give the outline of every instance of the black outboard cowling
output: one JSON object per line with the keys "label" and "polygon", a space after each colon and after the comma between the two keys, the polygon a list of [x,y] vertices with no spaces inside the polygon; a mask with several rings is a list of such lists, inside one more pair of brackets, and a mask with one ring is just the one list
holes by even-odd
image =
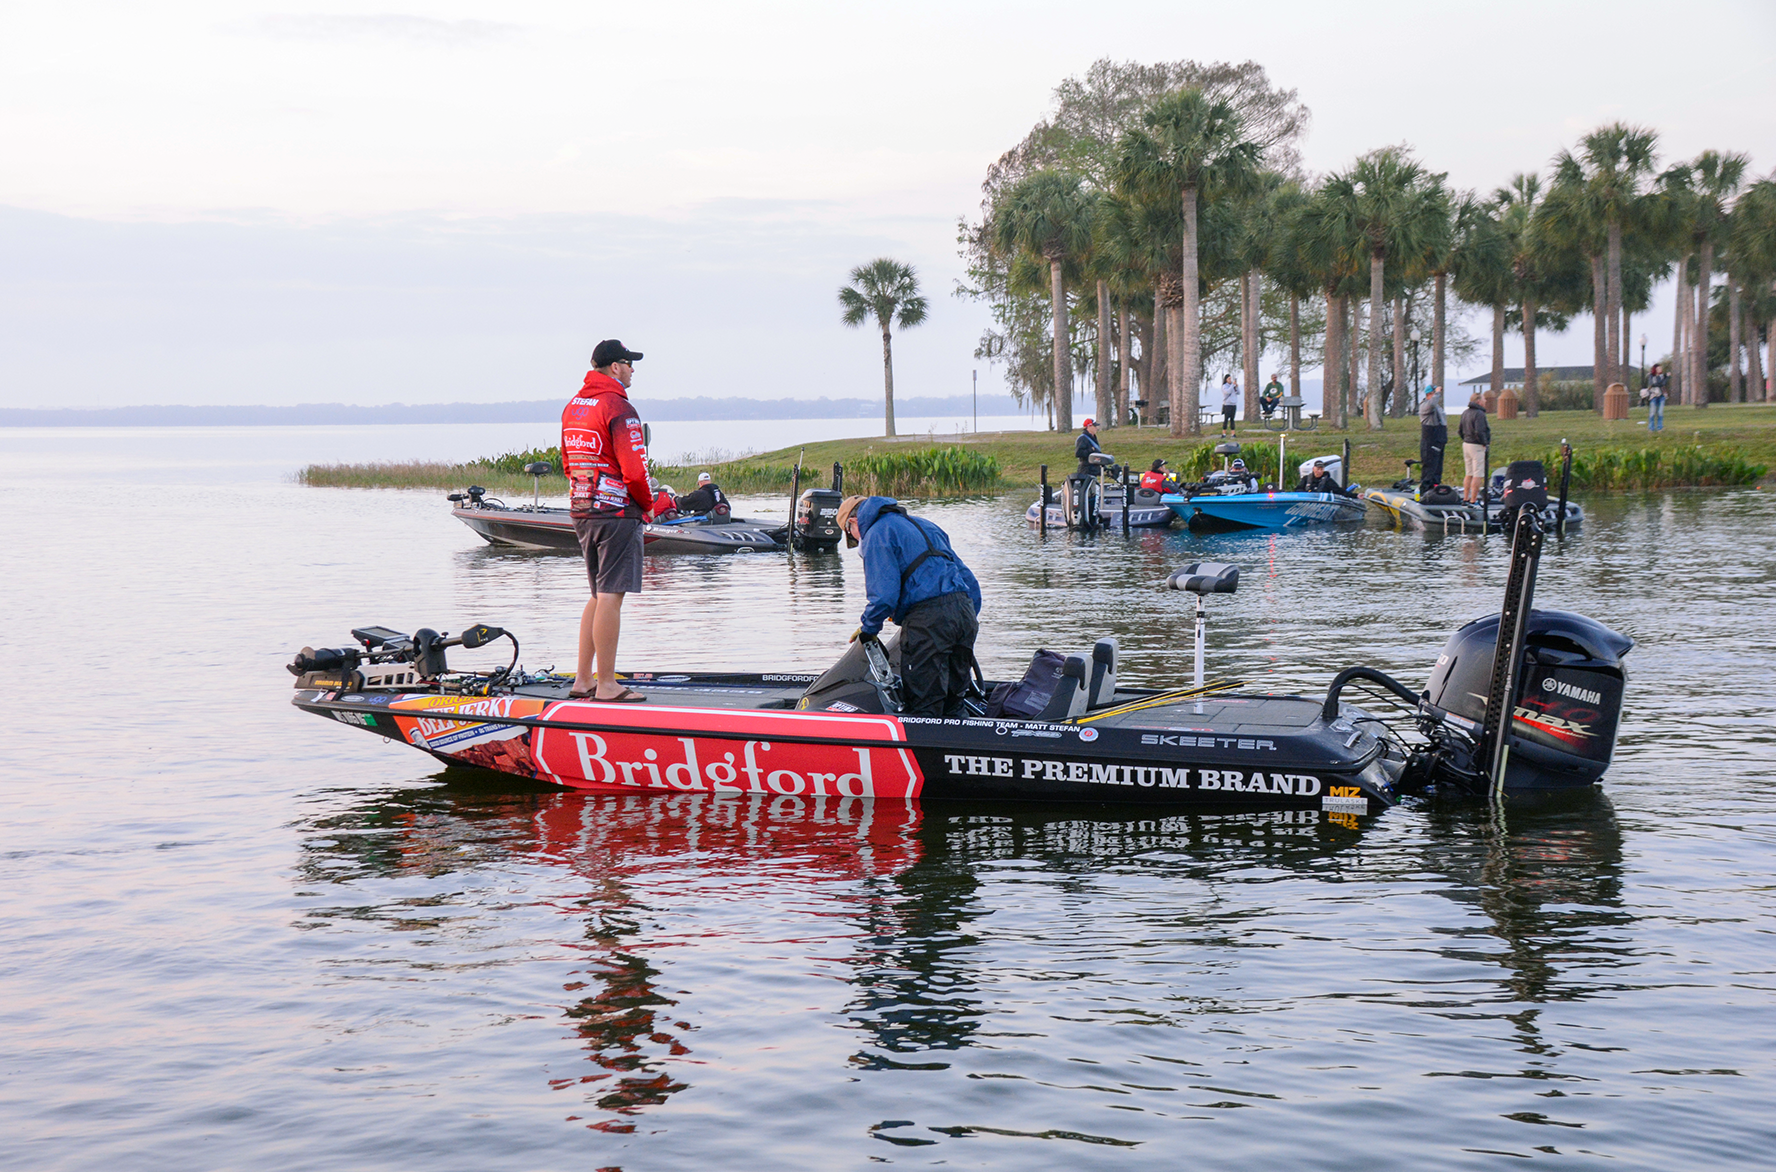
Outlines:
{"label": "black outboard cowling", "polygon": [[829,551],[836,550],[842,534],[836,522],[836,515],[842,500],[841,491],[833,488],[811,488],[802,492],[796,504],[793,526],[796,548]]}
{"label": "black outboard cowling", "polygon": [[[1633,639],[1584,616],[1569,612],[1533,610],[1528,619],[1521,688],[1510,726],[1507,788],[1514,790],[1553,790],[1589,786],[1602,776],[1610,762],[1616,740],[1626,677],[1623,660],[1634,645]],[[1484,717],[1498,636],[1499,616],[1493,615],[1467,623],[1452,636],[1437,659],[1427,690],[1428,703],[1478,727]],[[1484,763],[1471,763],[1481,773]]]}
{"label": "black outboard cowling", "polygon": [[1539,460],[1512,461],[1505,472],[1501,488],[1500,517],[1504,531],[1509,532],[1514,524],[1518,511],[1526,505],[1539,516],[1549,505],[1548,481],[1544,465]]}

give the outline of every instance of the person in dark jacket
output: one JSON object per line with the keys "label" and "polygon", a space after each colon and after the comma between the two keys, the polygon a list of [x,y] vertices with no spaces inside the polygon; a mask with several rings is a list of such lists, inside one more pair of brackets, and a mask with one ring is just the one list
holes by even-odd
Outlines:
{"label": "person in dark jacket", "polygon": [[1490,429],[1486,414],[1483,395],[1476,393],[1471,396],[1469,406],[1462,414],[1458,429],[1463,449],[1464,465],[1463,500],[1467,503],[1478,503],[1482,498],[1486,477],[1486,453],[1490,443]]}
{"label": "person in dark jacket", "polygon": [[678,510],[684,514],[708,514],[716,510],[718,506],[728,505],[727,499],[708,471],[698,474],[697,488],[678,499]]}
{"label": "person in dark jacket", "polygon": [[1311,472],[1301,477],[1296,487],[1296,491],[1301,492],[1338,493],[1343,491],[1336,478],[1328,472],[1325,460],[1315,460]]}
{"label": "person in dark jacket", "polygon": [[1443,388],[1427,385],[1418,411],[1421,423],[1420,446],[1421,476],[1421,493],[1428,492],[1441,481],[1445,449],[1447,445],[1447,420],[1443,405]]}
{"label": "person in dark jacket", "polygon": [[901,627],[901,689],[905,715],[958,717],[970,683],[982,596],[977,579],[955,553],[945,532],[930,520],[911,517],[894,498],[852,496],[842,501],[836,517],[850,547],[859,547],[864,564],[867,600],[854,640],[875,640],[889,618]]}
{"label": "person in dark jacket", "polygon": [[1075,454],[1078,463],[1077,474],[1085,474],[1096,475],[1097,470],[1089,461],[1090,456],[1102,450],[1097,438],[1098,429],[1094,419],[1088,418],[1083,421],[1081,435],[1076,439]]}

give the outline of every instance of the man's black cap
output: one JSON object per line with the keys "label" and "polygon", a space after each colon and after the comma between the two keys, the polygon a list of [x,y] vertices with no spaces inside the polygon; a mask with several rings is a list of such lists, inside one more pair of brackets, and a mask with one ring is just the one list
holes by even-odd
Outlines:
{"label": "man's black cap", "polygon": [[1168,463],[1163,459],[1156,459],[1151,463],[1150,471],[1157,472],[1162,470]]}
{"label": "man's black cap", "polygon": [[592,356],[593,367],[604,367],[620,361],[632,363],[643,358],[643,353],[628,350],[621,341],[612,339],[601,341],[596,347]]}

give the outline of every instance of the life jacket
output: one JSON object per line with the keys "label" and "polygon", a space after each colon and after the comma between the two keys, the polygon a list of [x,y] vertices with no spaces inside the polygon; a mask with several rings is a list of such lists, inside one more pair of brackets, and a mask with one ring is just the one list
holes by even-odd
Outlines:
{"label": "life jacket", "polygon": [[563,409],[561,449],[564,473],[568,479],[570,510],[575,517],[639,518],[652,507],[655,497],[648,483],[646,446],[640,421],[621,383],[594,370],[587,374],[582,387]]}
{"label": "life jacket", "polygon": [[1140,488],[1163,493],[1166,486],[1167,474],[1159,471],[1149,471],[1142,474],[1140,480]]}

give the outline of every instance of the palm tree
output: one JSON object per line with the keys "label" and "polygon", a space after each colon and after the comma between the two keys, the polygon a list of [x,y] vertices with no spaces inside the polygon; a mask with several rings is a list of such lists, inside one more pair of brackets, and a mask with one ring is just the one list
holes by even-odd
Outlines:
{"label": "palm tree", "polygon": [[1690,195],[1688,208],[1691,234],[1698,258],[1698,305],[1692,342],[1692,404],[1700,408],[1707,407],[1709,299],[1715,245],[1721,241],[1727,226],[1730,202],[1744,180],[1748,158],[1740,154],[1726,154],[1707,150],[1687,167]]}
{"label": "palm tree", "polygon": [[1369,258],[1369,298],[1372,325],[1368,361],[1369,390],[1366,415],[1370,431],[1383,428],[1380,333],[1381,309],[1386,302],[1386,268],[1390,258],[1399,263],[1408,257],[1428,253],[1440,240],[1432,239],[1440,230],[1447,231],[1446,219],[1439,225],[1435,211],[1439,203],[1430,193],[1440,190],[1443,176],[1430,174],[1398,148],[1382,148],[1359,159],[1347,176],[1345,217]]}
{"label": "palm tree", "polygon": [[[1767,370],[1776,374],[1776,277],[1776,178],[1756,182],[1738,199],[1733,210],[1729,240],[1730,272],[1744,292],[1744,306],[1750,327],[1747,336],[1753,392],[1747,397],[1753,400],[1766,399],[1771,392],[1762,379]],[[1770,347],[1768,366],[1759,359],[1759,324],[1767,328]]]}
{"label": "palm tree", "polygon": [[1053,329],[1054,402],[1058,429],[1071,431],[1072,384],[1065,264],[1082,256],[1090,246],[1094,216],[1093,198],[1084,188],[1080,176],[1052,170],[1041,170],[1024,177],[1005,192],[995,204],[990,228],[996,247],[1006,253],[1021,253],[1048,263]]}
{"label": "palm tree", "polygon": [[1617,364],[1622,351],[1623,267],[1623,230],[1635,228],[1647,213],[1641,184],[1653,174],[1658,135],[1653,130],[1616,123],[1588,134],[1581,143],[1594,203],[1607,224],[1607,294],[1605,310],[1610,323],[1606,351],[1609,382],[1625,382],[1623,373]]}
{"label": "palm tree", "polygon": [[860,327],[873,316],[881,331],[885,388],[885,436],[895,437],[891,327],[897,325],[903,330],[924,323],[928,312],[927,298],[920,294],[915,269],[885,256],[852,269],[849,284],[838,291],[838,299],[843,311],[842,320],[847,326]]}
{"label": "palm tree", "polygon": [[1141,199],[1172,199],[1182,211],[1182,254],[1178,271],[1181,298],[1178,327],[1171,332],[1171,435],[1200,434],[1201,345],[1200,340],[1200,266],[1198,228],[1199,200],[1215,200],[1241,190],[1256,172],[1262,148],[1244,135],[1241,118],[1229,102],[1210,100],[1200,88],[1187,88],[1161,98],[1143,115],[1142,126],[1123,137],[1116,170],[1118,184]]}
{"label": "palm tree", "polygon": [[1448,246],[1434,253],[1429,264],[1435,283],[1435,294],[1431,383],[1444,387],[1447,338],[1446,299],[1450,276],[1453,272],[1457,296],[1474,304],[1490,306],[1500,303],[1496,294],[1508,260],[1496,224],[1483,203],[1468,191],[1455,198],[1449,212]]}
{"label": "palm tree", "polygon": [[1540,210],[1542,195],[1540,179],[1535,173],[1518,173],[1509,186],[1497,189],[1494,198],[1499,208],[1499,222],[1509,253],[1512,282],[1520,308],[1525,354],[1524,383],[1524,410],[1531,418],[1538,414],[1538,391],[1535,349],[1537,302],[1542,243],[1538,238],[1541,225],[1536,214]]}

